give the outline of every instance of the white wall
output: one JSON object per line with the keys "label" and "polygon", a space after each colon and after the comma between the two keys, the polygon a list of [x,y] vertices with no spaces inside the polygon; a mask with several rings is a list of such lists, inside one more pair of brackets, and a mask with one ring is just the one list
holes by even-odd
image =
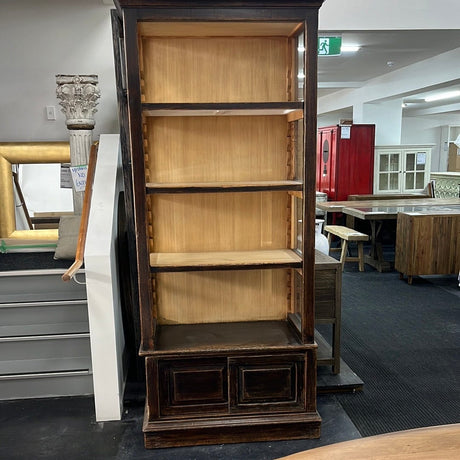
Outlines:
{"label": "white wall", "polygon": [[[68,141],[69,137],[64,115],[60,110],[59,102],[56,96],[56,74],[98,74],[101,95],[95,116],[96,124],[92,137],[96,141],[101,133],[119,133],[110,15],[111,6],[99,0],[2,0],[0,18],[0,57],[1,67],[0,90],[0,142],[33,141]],[[59,188],[60,165],[49,165],[21,165],[20,170],[20,181],[28,208],[32,216],[36,212],[72,211],[73,205],[71,190]],[[48,104],[56,107],[56,121],[48,121],[45,116],[45,108]]]}
{"label": "white wall", "polygon": [[441,138],[441,127],[448,125],[460,125],[460,115],[446,114],[427,117],[403,117],[402,124],[402,131],[401,144],[435,144],[432,152],[431,171],[435,172],[440,171],[440,166],[445,162],[440,159],[442,145]]}
{"label": "white wall", "polygon": [[[68,136],[64,116],[60,111],[55,93],[56,87],[55,74],[98,74],[101,94],[94,133],[96,138],[102,133],[118,133],[118,127],[115,82],[109,5],[104,5],[101,0],[3,0],[1,4],[0,25],[0,60],[1,64],[0,95],[0,142],[23,141],[67,140]],[[57,121],[46,120],[44,107],[48,105],[56,105]]]}
{"label": "white wall", "polygon": [[321,30],[365,30],[418,29],[458,29],[458,15],[451,13],[458,11],[458,0],[412,0],[325,0],[319,14],[319,26]]}
{"label": "white wall", "polygon": [[319,115],[318,114],[317,125],[319,127],[331,126],[339,124],[340,120],[345,119],[353,119],[353,108],[349,107],[342,110],[327,113]]}

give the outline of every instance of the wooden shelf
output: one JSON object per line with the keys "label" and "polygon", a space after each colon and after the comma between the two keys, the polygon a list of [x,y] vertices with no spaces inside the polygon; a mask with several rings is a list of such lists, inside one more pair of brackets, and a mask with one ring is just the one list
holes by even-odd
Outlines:
{"label": "wooden shelf", "polygon": [[144,116],[235,116],[280,115],[289,115],[289,121],[303,118],[303,102],[261,102],[259,103],[142,103],[142,109]]}
{"label": "wooden shelf", "polygon": [[302,191],[304,184],[300,181],[281,180],[279,181],[257,181],[239,182],[235,181],[221,182],[201,182],[179,183],[146,183],[147,193],[192,193],[237,192],[277,191],[290,191],[288,192]]}
{"label": "wooden shelf", "polygon": [[190,253],[154,253],[150,254],[150,264],[152,272],[173,272],[194,271],[217,270],[233,270],[238,269],[242,270],[268,268],[302,268],[302,259],[295,251],[288,249],[276,249],[274,250],[240,251],[206,252]]}
{"label": "wooden shelf", "polygon": [[316,348],[316,344],[302,345],[288,321],[281,320],[279,321],[255,321],[241,322],[165,325],[159,326],[155,350],[140,350],[141,355],[153,354],[211,352],[221,352],[261,349],[267,350],[272,349],[295,349]]}

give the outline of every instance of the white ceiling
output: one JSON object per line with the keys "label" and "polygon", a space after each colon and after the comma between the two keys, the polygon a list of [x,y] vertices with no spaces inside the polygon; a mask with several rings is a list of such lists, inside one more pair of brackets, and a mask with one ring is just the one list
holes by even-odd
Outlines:
{"label": "white ceiling", "polygon": [[[320,35],[330,36],[341,35],[343,44],[358,44],[362,46],[357,53],[343,53],[339,56],[319,57],[318,68],[318,97],[348,88],[356,88],[364,85],[368,80],[419,62],[456,48],[460,47],[460,30],[401,30],[345,31],[347,32],[321,30]],[[459,65],[459,80],[452,82],[447,82],[439,87],[428,92],[422,90],[403,98],[407,103],[406,114],[416,110],[434,107],[441,107],[447,104],[460,103],[460,98],[439,101],[428,103],[423,100],[428,94],[454,89],[460,90],[460,62]]]}

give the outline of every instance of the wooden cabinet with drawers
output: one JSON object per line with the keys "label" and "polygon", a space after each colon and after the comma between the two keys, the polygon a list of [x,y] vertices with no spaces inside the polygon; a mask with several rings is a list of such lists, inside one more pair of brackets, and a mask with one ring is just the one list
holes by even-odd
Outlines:
{"label": "wooden cabinet with drawers", "polygon": [[395,270],[399,271],[402,276],[407,274],[409,284],[413,283],[411,278],[416,275],[455,274],[460,273],[460,210],[450,209],[408,213],[398,213],[397,226],[395,257]]}

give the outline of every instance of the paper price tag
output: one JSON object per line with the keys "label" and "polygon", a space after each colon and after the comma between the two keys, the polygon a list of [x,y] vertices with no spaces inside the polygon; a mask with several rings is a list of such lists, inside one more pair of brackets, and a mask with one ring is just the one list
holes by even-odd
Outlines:
{"label": "paper price tag", "polygon": [[424,152],[418,152],[416,156],[416,164],[419,165],[425,165],[426,163],[426,153]]}
{"label": "paper price tag", "polygon": [[70,169],[71,173],[75,191],[77,192],[81,192],[85,191],[88,166],[89,165],[81,165],[77,166],[71,166]]}
{"label": "paper price tag", "polygon": [[341,129],[341,139],[350,139],[351,137],[351,127],[349,126],[342,126]]}
{"label": "paper price tag", "polygon": [[68,164],[61,164],[60,171],[60,187],[62,188],[71,189],[73,186],[73,182],[72,177],[70,171],[70,165]]}

